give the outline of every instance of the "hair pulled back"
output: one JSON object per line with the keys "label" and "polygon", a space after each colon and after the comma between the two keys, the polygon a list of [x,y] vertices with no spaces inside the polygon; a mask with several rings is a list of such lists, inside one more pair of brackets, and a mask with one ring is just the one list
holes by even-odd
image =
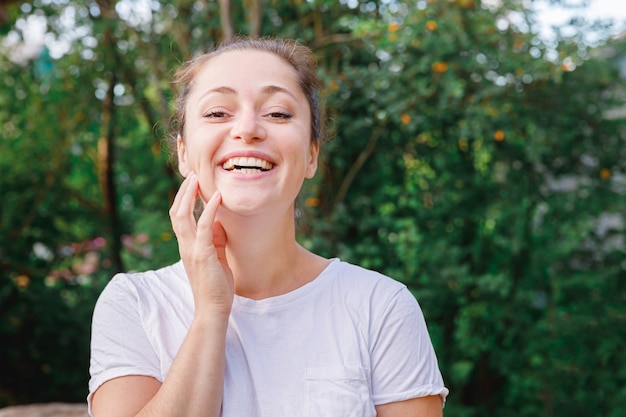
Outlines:
{"label": "hair pulled back", "polygon": [[236,37],[219,45],[213,50],[203,54],[185,63],[174,75],[173,82],[178,94],[175,105],[172,123],[172,134],[169,139],[172,152],[176,154],[176,143],[179,136],[184,139],[185,119],[185,109],[189,95],[193,89],[196,76],[203,66],[216,56],[231,51],[253,50],[271,53],[281,58],[293,67],[297,75],[298,83],[308,101],[311,114],[311,135],[310,140],[315,143],[324,140],[325,130],[325,116],[324,109],[320,104],[318,94],[323,86],[316,72],[316,58],[310,49],[294,40],[273,38],[254,38]]}

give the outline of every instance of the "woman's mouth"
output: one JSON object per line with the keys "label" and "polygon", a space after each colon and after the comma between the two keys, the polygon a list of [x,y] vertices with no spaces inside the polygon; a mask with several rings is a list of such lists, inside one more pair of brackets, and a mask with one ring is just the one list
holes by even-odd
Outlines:
{"label": "woman's mouth", "polygon": [[258,158],[252,157],[233,157],[225,161],[222,166],[224,170],[230,171],[234,171],[244,173],[253,173],[269,171],[273,168],[273,164],[269,161]]}

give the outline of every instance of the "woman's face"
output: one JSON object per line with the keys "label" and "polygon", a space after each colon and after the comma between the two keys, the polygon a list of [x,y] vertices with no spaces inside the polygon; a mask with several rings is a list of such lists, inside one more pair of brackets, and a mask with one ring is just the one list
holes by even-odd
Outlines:
{"label": "woman's face", "polygon": [[185,176],[192,171],[198,175],[202,198],[206,201],[216,189],[221,192],[223,208],[240,214],[253,214],[266,209],[291,207],[305,178],[311,178],[317,169],[318,145],[310,140],[311,119],[308,101],[298,84],[295,69],[273,53],[252,50],[226,52],[211,59],[199,70],[185,108],[186,120],[184,138],[178,140],[179,171]]}

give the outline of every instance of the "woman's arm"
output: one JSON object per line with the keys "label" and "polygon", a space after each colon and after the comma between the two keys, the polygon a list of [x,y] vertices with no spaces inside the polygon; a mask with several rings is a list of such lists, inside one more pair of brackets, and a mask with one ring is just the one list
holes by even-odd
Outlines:
{"label": "woman's arm", "polygon": [[421,397],[403,401],[384,404],[376,406],[377,417],[443,417],[442,406],[442,398],[438,395],[433,395],[431,396]]}
{"label": "woman's arm", "polygon": [[143,376],[127,376],[113,379],[103,384],[94,394],[92,402],[93,417],[169,416],[218,416],[220,411],[224,377],[224,350],[227,321],[217,318],[213,320],[194,320],[163,384],[151,377]]}
{"label": "woman's arm", "polygon": [[94,416],[134,416],[153,398],[162,384],[154,378],[146,376],[133,375],[116,378],[108,381],[98,388],[94,394],[92,400],[92,412]]}
{"label": "woman's arm", "polygon": [[[422,311],[416,298],[404,287],[389,300],[380,304],[384,306],[384,311],[376,317],[374,322],[375,336],[372,341],[372,381],[373,397],[379,417],[442,417],[443,401],[448,393],[439,370],[437,360]],[[408,400],[401,400],[408,397],[415,397]]]}
{"label": "woman's arm", "polygon": [[192,288],[195,306],[195,317],[163,383],[151,377],[130,375],[109,380],[94,393],[92,401],[93,417],[159,416],[182,417],[201,415],[211,417],[219,415],[222,401],[225,367],[225,339],[234,292],[232,274],[227,264],[225,253],[226,237],[224,229],[215,219],[221,196],[216,193],[207,205],[196,225],[193,215],[193,209],[198,193],[198,182],[193,172],[182,184],[170,211],[173,227],[177,237],[182,260]]}

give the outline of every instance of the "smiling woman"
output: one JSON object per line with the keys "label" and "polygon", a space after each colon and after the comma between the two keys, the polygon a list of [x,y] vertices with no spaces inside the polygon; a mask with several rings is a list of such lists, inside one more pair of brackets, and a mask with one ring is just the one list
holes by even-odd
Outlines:
{"label": "smiling woman", "polygon": [[[324,119],[317,98],[320,86],[311,50],[292,41],[264,39],[236,39],[186,64],[175,78],[180,88],[173,142],[181,175],[185,177],[169,212],[178,241],[181,261],[169,267],[143,273],[116,275],[102,294],[94,311],[89,405],[92,416],[281,416],[295,417],[441,416],[443,402],[447,394],[420,307],[405,286],[385,276],[336,259],[325,259],[301,247],[295,239],[294,202],[305,180],[315,175]],[[197,198],[205,205],[197,222],[193,213]]]}
{"label": "smiling woman", "polygon": [[[177,133],[177,148],[180,173],[185,176],[194,171],[198,178],[201,195],[206,202],[216,190],[221,194],[222,202],[221,218],[242,224],[236,213],[256,213],[258,209],[270,212],[282,219],[287,211],[293,211],[292,206],[305,178],[312,178],[317,168],[318,141],[308,137],[311,127],[311,113],[307,99],[299,84],[297,71],[282,58],[266,51],[252,50],[234,50],[218,54],[203,64],[193,79],[193,88],[186,96],[183,128]],[[254,160],[271,169],[260,170],[248,165],[231,170],[235,162]]]}

